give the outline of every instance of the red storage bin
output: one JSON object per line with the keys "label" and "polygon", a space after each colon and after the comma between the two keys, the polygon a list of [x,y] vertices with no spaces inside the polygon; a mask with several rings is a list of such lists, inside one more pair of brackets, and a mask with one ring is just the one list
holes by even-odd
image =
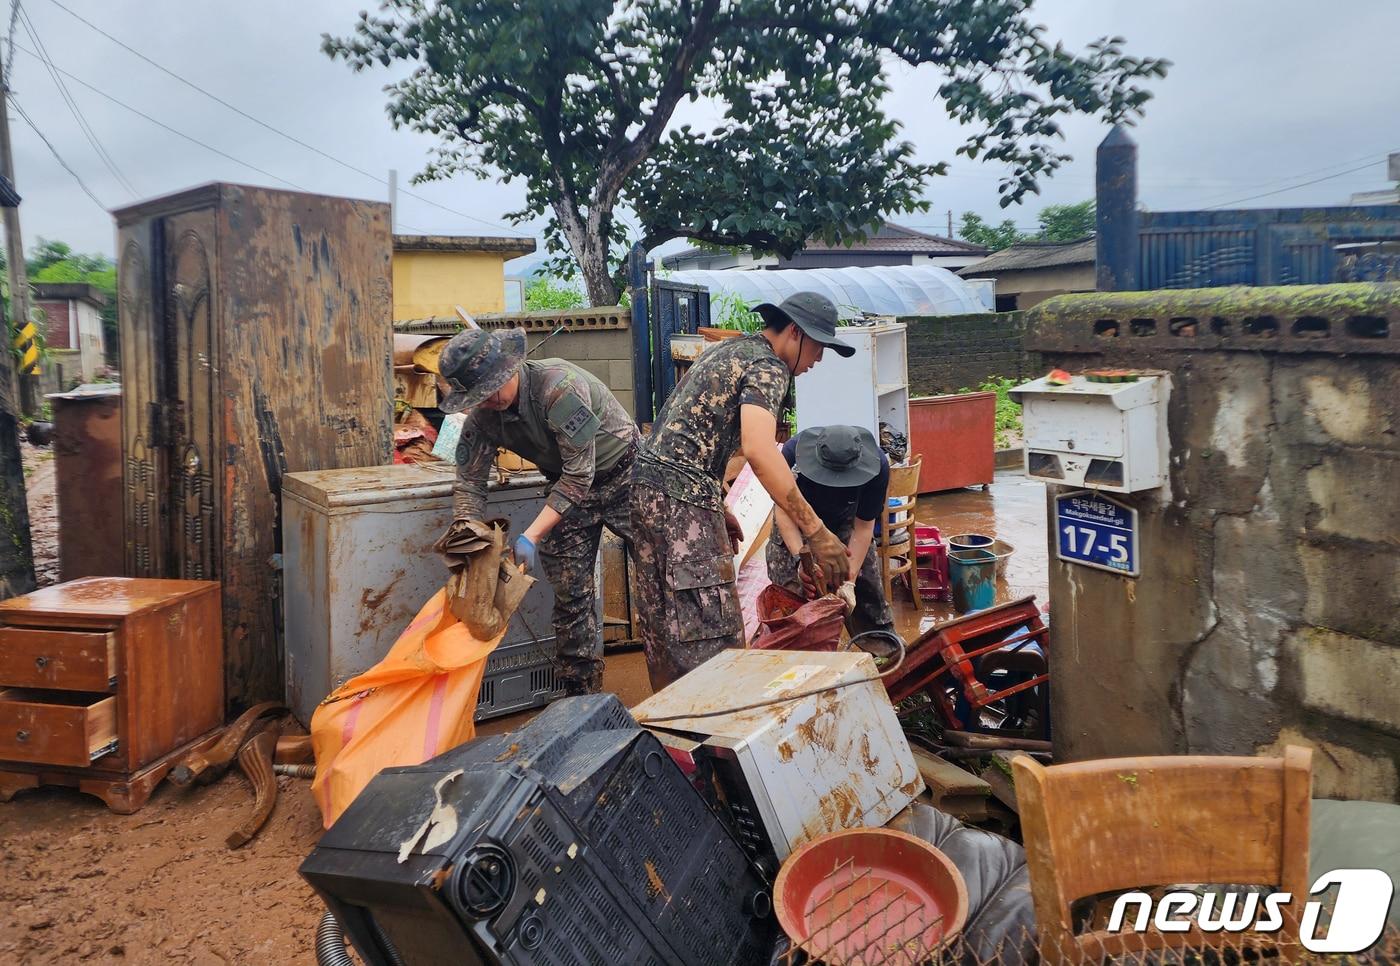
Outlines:
{"label": "red storage bin", "polygon": [[918,492],[922,494],[993,482],[995,467],[995,392],[970,393],[916,398],[909,400],[909,452],[923,455]]}

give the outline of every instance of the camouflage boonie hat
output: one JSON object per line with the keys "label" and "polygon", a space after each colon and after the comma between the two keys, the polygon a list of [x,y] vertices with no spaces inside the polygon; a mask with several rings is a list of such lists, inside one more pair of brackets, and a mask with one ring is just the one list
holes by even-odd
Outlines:
{"label": "camouflage boonie hat", "polygon": [[439,402],[439,408],[445,413],[458,413],[478,405],[502,387],[516,371],[526,354],[526,336],[522,330],[509,330],[499,334],[478,329],[470,329],[456,334],[445,346],[439,358],[439,373],[453,390]]}

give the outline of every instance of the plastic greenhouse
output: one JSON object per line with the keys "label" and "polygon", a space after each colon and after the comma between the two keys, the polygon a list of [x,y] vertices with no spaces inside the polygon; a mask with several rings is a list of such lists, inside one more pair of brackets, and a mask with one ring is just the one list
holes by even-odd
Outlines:
{"label": "plastic greenhouse", "polygon": [[750,306],[768,302],[778,303],[788,296],[801,291],[815,291],[830,298],[844,319],[869,314],[891,316],[932,316],[987,312],[988,308],[972,285],[946,269],[929,265],[881,266],[797,270],[715,271],[698,270],[673,272],[667,277],[672,281],[706,286],[712,297],[733,292]]}

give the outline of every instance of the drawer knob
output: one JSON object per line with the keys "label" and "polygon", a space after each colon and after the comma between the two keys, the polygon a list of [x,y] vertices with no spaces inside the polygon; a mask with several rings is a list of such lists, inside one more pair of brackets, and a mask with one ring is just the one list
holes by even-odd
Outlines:
{"label": "drawer knob", "polygon": [[22,729],[17,731],[16,736],[17,741],[22,742],[27,742],[30,736],[30,731]]}
{"label": "drawer knob", "polygon": [[43,669],[48,665],[49,659],[45,656],[38,656],[35,660],[36,667]]}

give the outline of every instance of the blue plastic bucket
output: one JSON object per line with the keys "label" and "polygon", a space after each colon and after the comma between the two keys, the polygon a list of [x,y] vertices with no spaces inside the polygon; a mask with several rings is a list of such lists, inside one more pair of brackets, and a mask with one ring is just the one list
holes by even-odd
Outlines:
{"label": "blue plastic bucket", "polygon": [[990,551],[977,549],[956,549],[949,552],[948,557],[950,582],[955,609],[961,614],[990,607],[995,603],[995,589],[997,556]]}
{"label": "blue plastic bucket", "polygon": [[950,550],[968,549],[991,548],[995,541],[991,536],[973,533],[957,534],[945,539]]}

